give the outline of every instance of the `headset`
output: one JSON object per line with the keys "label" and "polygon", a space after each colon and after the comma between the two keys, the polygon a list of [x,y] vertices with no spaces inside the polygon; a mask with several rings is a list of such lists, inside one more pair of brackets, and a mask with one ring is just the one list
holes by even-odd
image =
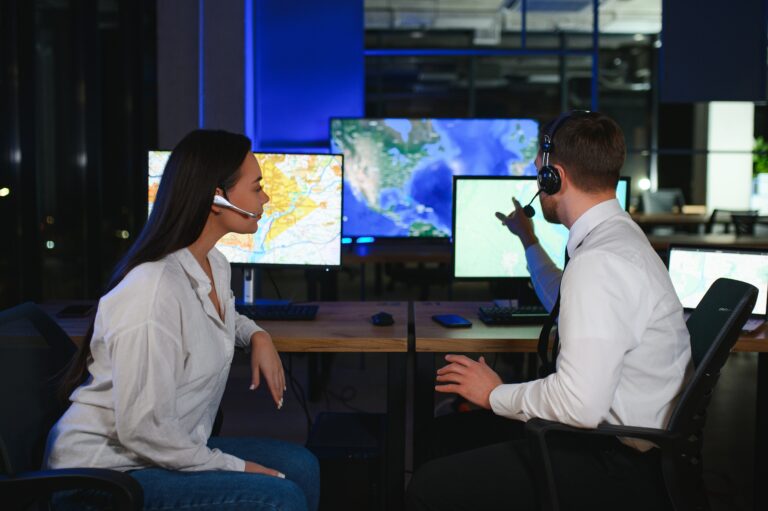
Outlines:
{"label": "headset", "polygon": [[235,211],[251,218],[256,218],[259,216],[257,214],[244,210],[234,205],[221,195],[214,195],[213,204],[222,207],[234,210]]}
{"label": "headset", "polygon": [[550,164],[550,156],[554,148],[553,138],[556,132],[568,119],[577,115],[589,114],[589,111],[583,110],[574,110],[560,115],[550,126],[550,127],[544,135],[541,147],[542,153],[542,166],[538,169],[537,178],[538,191],[527,205],[523,209],[525,215],[529,218],[534,217],[535,211],[531,204],[542,191],[548,195],[553,195],[559,192],[562,184],[560,173],[554,166]]}

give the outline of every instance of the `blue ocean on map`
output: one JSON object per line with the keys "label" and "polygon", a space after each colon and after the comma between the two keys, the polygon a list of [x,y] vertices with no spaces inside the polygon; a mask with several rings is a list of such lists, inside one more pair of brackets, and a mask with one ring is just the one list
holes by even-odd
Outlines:
{"label": "blue ocean on map", "polygon": [[486,175],[490,176],[535,175],[534,161],[537,150],[538,122],[528,119],[333,119],[331,127],[333,152],[344,153],[344,217],[343,232],[347,236],[408,237],[449,237],[452,229],[452,188],[454,175]]}

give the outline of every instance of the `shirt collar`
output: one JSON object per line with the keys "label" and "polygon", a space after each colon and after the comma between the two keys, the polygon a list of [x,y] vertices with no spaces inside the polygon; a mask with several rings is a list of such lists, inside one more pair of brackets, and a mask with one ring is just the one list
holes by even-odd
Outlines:
{"label": "shirt collar", "polygon": [[206,296],[210,293],[212,288],[210,280],[198,262],[188,248],[183,248],[174,253],[174,255],[184,271],[188,275],[193,287],[197,293]]}
{"label": "shirt collar", "polygon": [[567,247],[569,257],[573,257],[575,250],[593,229],[606,220],[618,214],[624,212],[617,199],[609,199],[598,204],[592,207],[582,214],[574,223],[571,227],[568,240]]}

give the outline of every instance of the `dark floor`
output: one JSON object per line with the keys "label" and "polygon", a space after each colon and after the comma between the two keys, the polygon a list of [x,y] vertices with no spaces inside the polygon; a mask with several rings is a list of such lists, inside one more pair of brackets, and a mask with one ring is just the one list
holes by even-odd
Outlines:
{"label": "dark floor", "polygon": [[[751,510],[753,498],[753,464],[757,355],[749,353],[734,353],[725,366],[708,411],[708,421],[705,433],[704,465],[705,479],[713,511]],[[233,365],[223,403],[225,418],[222,434],[233,436],[265,436],[305,444],[308,430],[307,415],[290,387],[282,410],[278,411],[264,388],[249,392],[250,374],[247,359],[240,354]],[[308,414],[313,420],[320,412],[385,412],[386,380],[386,357],[381,354],[335,354],[325,357],[332,362],[328,383],[321,392],[316,386],[317,399],[307,401]],[[450,291],[446,285],[428,288],[431,299],[479,300],[492,298],[486,283],[458,283]],[[400,282],[388,288],[389,281],[385,276],[383,294],[375,297],[373,289],[373,269],[368,268],[367,295],[370,299],[402,300],[422,298],[424,290],[419,286],[408,287]],[[307,297],[303,272],[294,270],[273,271],[273,278],[282,295],[298,301]],[[304,354],[282,355],[286,369],[290,367],[297,383],[296,390],[309,393],[308,366],[311,356]],[[340,300],[358,300],[360,296],[359,274],[340,273],[338,277],[338,295]],[[451,408],[446,396],[437,396],[436,407],[438,415]],[[496,368],[503,372],[511,370],[500,356]],[[265,297],[274,297],[276,293],[271,285],[264,292]],[[406,458],[407,470],[412,466],[410,448]],[[412,433],[407,433],[407,446]]]}

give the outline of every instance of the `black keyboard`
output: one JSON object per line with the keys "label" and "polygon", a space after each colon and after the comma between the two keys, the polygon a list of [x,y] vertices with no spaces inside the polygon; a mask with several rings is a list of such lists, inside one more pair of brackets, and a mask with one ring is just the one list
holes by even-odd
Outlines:
{"label": "black keyboard", "polygon": [[317,305],[299,305],[295,304],[281,305],[265,305],[243,304],[236,304],[236,310],[240,313],[256,321],[263,320],[286,321],[306,321],[315,319],[319,306]]}
{"label": "black keyboard", "polygon": [[489,306],[487,307],[479,307],[478,312],[479,319],[488,325],[519,325],[542,324],[549,315],[545,308],[541,306],[524,306],[515,308],[509,307]]}

